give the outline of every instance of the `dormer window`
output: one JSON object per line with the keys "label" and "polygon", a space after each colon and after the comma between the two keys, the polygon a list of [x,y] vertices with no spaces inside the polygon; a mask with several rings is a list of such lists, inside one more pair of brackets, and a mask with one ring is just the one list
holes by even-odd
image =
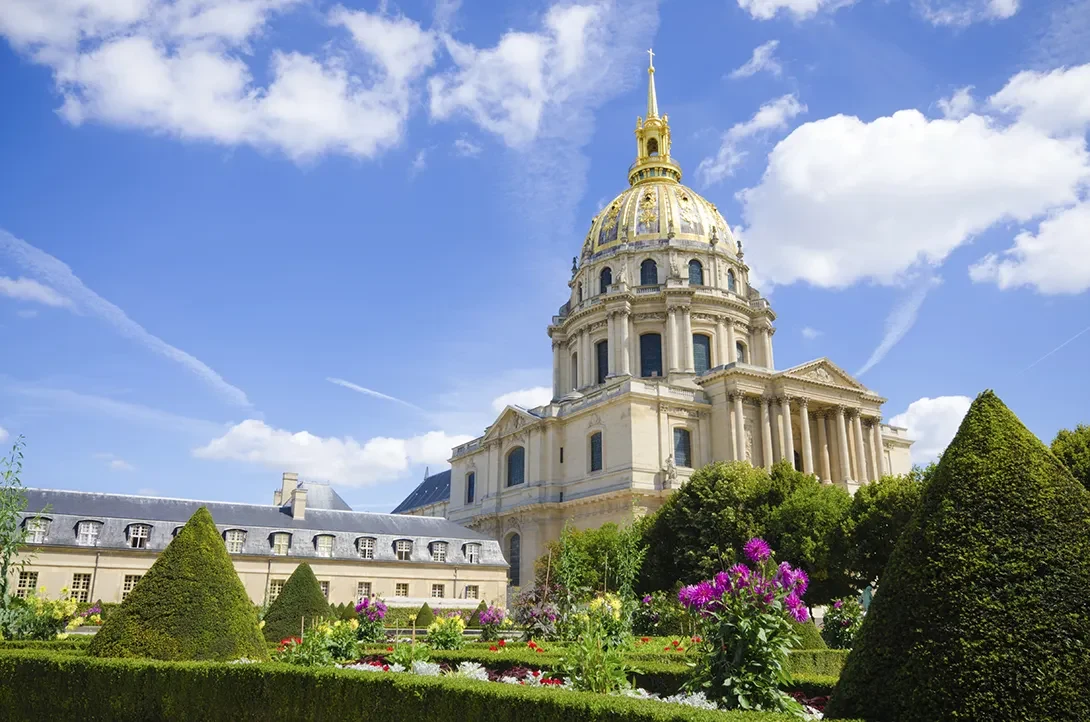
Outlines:
{"label": "dormer window", "polygon": [[227,551],[232,554],[242,553],[245,540],[246,532],[242,530],[234,529],[225,532],[225,539]]}
{"label": "dormer window", "polygon": [[438,541],[431,544],[431,553],[433,562],[445,562],[447,559],[447,549],[448,547],[447,542]]}
{"label": "dormer window", "polygon": [[360,559],[373,560],[375,555],[375,538],[362,537],[357,540],[357,548]]}
{"label": "dormer window", "polygon": [[278,532],[271,535],[272,554],[278,556],[287,556],[290,548],[291,538],[291,534],[284,532]]}
{"label": "dormer window", "polygon": [[150,538],[151,526],[144,524],[133,524],[128,527],[128,544],[130,548],[139,549],[146,549]]}
{"label": "dormer window", "polygon": [[408,540],[399,540],[395,542],[394,547],[396,558],[401,561],[408,561],[411,559],[412,551],[412,542]]}
{"label": "dormer window", "polygon": [[77,544],[81,546],[97,546],[97,542],[102,523],[97,521],[80,521],[77,526]]}
{"label": "dormer window", "polygon": [[26,533],[26,539],[27,543],[38,544],[44,544],[47,536],[51,520],[41,517],[25,519],[24,526]]}
{"label": "dormer window", "polygon": [[477,543],[470,543],[465,545],[465,556],[468,563],[472,564],[476,564],[480,563],[481,544]]}
{"label": "dormer window", "polygon": [[329,558],[333,556],[334,537],[331,535],[320,535],[315,538],[315,544],[317,555],[318,557]]}

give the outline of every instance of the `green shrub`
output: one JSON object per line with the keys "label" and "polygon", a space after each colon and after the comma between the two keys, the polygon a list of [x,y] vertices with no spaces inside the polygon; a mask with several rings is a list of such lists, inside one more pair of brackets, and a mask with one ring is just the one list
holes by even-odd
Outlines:
{"label": "green shrub", "polygon": [[794,632],[799,636],[800,640],[798,646],[794,649],[803,650],[826,649],[827,645],[813,620],[812,619],[804,623],[791,622]]}
{"label": "green shrub", "polygon": [[1052,454],[990,390],[975,399],[923,494],[920,507],[896,545],[827,711],[829,718],[853,716],[876,720],[1090,720],[1090,699],[1085,690],[1090,673],[1090,496]]}
{"label": "green shrub", "polygon": [[258,628],[258,619],[211,515],[206,508],[200,507],[171,541],[115,612],[106,620],[89,645],[89,654],[100,657],[146,657],[169,660],[230,660],[239,658],[268,659],[268,654]]}
{"label": "green shrub", "polygon": [[330,609],[310,565],[304,562],[298,565],[279,594],[269,607],[265,617],[264,636],[266,640],[277,642],[287,638],[301,636],[304,625],[310,626],[329,617]]}
{"label": "green shrub", "polygon": [[481,628],[480,616],[482,612],[486,611],[488,609],[488,605],[483,599],[475,610],[474,610],[467,623],[467,628],[476,629]]}
{"label": "green shrub", "polygon": [[382,674],[270,664],[171,663],[154,661],[82,658],[39,652],[0,652],[0,719],[12,722],[47,720],[80,720],[86,722],[296,722],[304,718],[310,722],[447,722],[452,719],[485,722],[762,722],[791,722],[792,718],[772,713],[713,712],[643,700],[452,678],[421,677],[407,674]]}
{"label": "green shrub", "polygon": [[429,605],[425,602],[418,612],[414,621],[415,627],[419,630],[425,630],[435,621],[435,617]]}
{"label": "green shrub", "polygon": [[412,627],[416,617],[420,610],[420,607],[400,607],[388,606],[387,612],[384,621],[386,627],[391,628],[406,629]]}

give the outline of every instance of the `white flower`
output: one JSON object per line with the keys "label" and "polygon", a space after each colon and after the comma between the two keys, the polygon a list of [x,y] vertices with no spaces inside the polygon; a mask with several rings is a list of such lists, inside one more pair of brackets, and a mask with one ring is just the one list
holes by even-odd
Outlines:
{"label": "white flower", "polygon": [[677,694],[662,699],[663,702],[686,705],[700,709],[710,710],[714,710],[718,709],[714,703],[708,700],[703,692],[697,692],[693,694]]}
{"label": "white flower", "polygon": [[516,685],[521,684],[521,681],[514,677],[506,676],[500,678],[500,682],[508,684],[514,684]]}
{"label": "white flower", "polygon": [[488,672],[483,666],[478,663],[469,661],[464,661],[458,665],[458,667],[450,672],[450,676],[460,677],[485,681],[489,680]]}
{"label": "white flower", "polygon": [[440,664],[421,661],[415,661],[412,665],[412,672],[417,675],[424,676],[440,676],[442,670]]}
{"label": "white flower", "polygon": [[393,663],[389,665],[389,671],[394,672],[405,672],[406,668],[398,663]]}
{"label": "white flower", "polygon": [[256,663],[256,661],[248,658],[239,658],[228,662],[231,664],[249,664]]}
{"label": "white flower", "polygon": [[369,663],[358,663],[356,664],[349,664],[342,667],[344,669],[349,669],[358,671],[377,672],[381,672],[385,671],[382,666]]}

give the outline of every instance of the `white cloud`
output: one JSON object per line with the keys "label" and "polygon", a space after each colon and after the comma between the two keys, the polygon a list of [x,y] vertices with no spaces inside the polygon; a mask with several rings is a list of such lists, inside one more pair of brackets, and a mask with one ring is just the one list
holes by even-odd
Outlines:
{"label": "white cloud", "polygon": [[775,56],[775,52],[779,44],[779,40],[771,40],[754,49],[750,60],[730,73],[729,77],[733,79],[748,77],[752,76],[761,71],[766,71],[777,77],[782,74],[782,65]]}
{"label": "white cloud", "polygon": [[432,63],[436,37],[410,20],[336,8],[327,16],[331,25],[347,29],[364,57],[355,59],[331,46],[326,58],[275,49],[266,87],[254,83],[249,46],[273,15],[302,2],[298,0],[71,0],[65,1],[13,0],[0,6],[0,32],[32,59],[51,68],[58,90],[64,98],[61,115],[73,124],[95,121],[223,144],[276,148],[297,161],[332,152],[368,158],[400,141],[409,111],[412,84]]}
{"label": "white cloud", "polygon": [[454,145],[455,153],[460,156],[465,157],[474,157],[480,154],[482,150],[481,146],[476,144],[469,140],[463,137],[455,140]]}
{"label": "white cloud", "polygon": [[944,117],[953,120],[960,120],[971,114],[975,108],[975,101],[971,94],[972,86],[967,86],[957,90],[951,97],[942,99],[938,103],[941,111]]}
{"label": "white cloud", "polygon": [[504,393],[492,401],[492,408],[497,414],[510,405],[518,406],[526,409],[535,408],[549,403],[552,398],[552,388],[543,386],[537,386]]}
{"label": "white cloud", "polygon": [[943,396],[934,398],[925,397],[912,402],[904,412],[895,416],[888,422],[892,425],[907,428],[909,437],[915,441],[911,448],[911,456],[913,463],[924,464],[936,459],[953,438],[972,401],[968,396]]}
{"label": "white cloud", "polygon": [[365,395],[396,403],[420,411],[420,407],[403,400],[362,386],[346,380],[338,378],[329,377],[325,380],[329,382]]}
{"label": "white cloud", "polygon": [[90,289],[60,260],[0,229],[0,251],[26,271],[38,277],[45,285],[70,301],[70,307],[76,312],[96,317],[110,325],[117,333],[181,365],[232,403],[242,406],[250,406],[244,391],[228,383],[217,372],[195,357],[155,336],[129,317],[124,311]]}
{"label": "white cloud", "polygon": [[1077,294],[1090,289],[1090,200],[1056,213],[1040,223],[1037,234],[1025,230],[1015,238],[1014,246],[1000,254],[989,254],[970,267],[969,274],[974,282],[992,282],[1004,290],[1028,286],[1043,294]]}
{"label": "white cloud", "polygon": [[13,279],[0,276],[0,294],[18,300],[34,302],[53,307],[71,306],[71,302],[51,288],[31,279],[23,278]]}
{"label": "white cloud", "polygon": [[1017,116],[1020,122],[1031,125],[1049,134],[1084,134],[1090,124],[1090,63],[1076,67],[1056,69],[1046,73],[1031,71],[1019,72],[997,93],[989,99],[990,105],[999,111]]}
{"label": "white cloud", "polygon": [[351,486],[365,486],[399,477],[412,465],[443,464],[449,457],[452,448],[473,438],[434,431],[407,439],[376,437],[361,443],[350,437],[337,438],[317,436],[305,431],[294,432],[273,428],[258,420],[250,419],[234,426],[221,436],[194,450],[193,455],[199,458],[241,461],[281,470],[293,469],[310,478]]}
{"label": "white cloud", "polygon": [[9,432],[5,429],[2,427],[0,427],[0,442],[4,441],[5,440],[9,437]]}
{"label": "white cloud", "polygon": [[121,458],[111,453],[106,452],[94,453],[94,458],[102,460],[106,462],[109,469],[116,471],[130,472],[136,470],[133,465]]}
{"label": "white cloud", "polygon": [[427,165],[427,149],[420,149],[417,153],[410,167],[410,176],[413,177],[424,170]]}
{"label": "white cloud", "polygon": [[795,95],[786,95],[763,105],[748,121],[733,125],[721,138],[721,144],[716,156],[704,158],[696,169],[704,184],[714,184],[730,176],[746,156],[746,151],[741,148],[744,141],[767,132],[786,128],[789,121],[806,111],[806,106],[799,103]]}
{"label": "white cloud", "polygon": [[817,329],[810,327],[804,327],[801,332],[803,338],[809,340],[813,340],[823,335],[823,332]]}
{"label": "white cloud", "polygon": [[606,15],[608,3],[589,5],[552,6],[546,13],[541,31],[535,33],[508,31],[492,49],[479,49],[444,35],[444,43],[457,68],[452,71],[429,79],[431,116],[437,119],[446,119],[456,114],[465,114],[481,127],[500,136],[510,146],[520,147],[537,136],[546,106],[565,101],[573,90],[572,81],[604,48],[607,30],[601,21]]}
{"label": "white cloud", "polygon": [[939,284],[939,279],[931,278],[921,282],[917,281],[913,289],[895,305],[886,320],[884,336],[864,365],[855,375],[860,377],[880,362],[907,334],[915,324],[920,309],[930,290]]}
{"label": "white cloud", "polygon": [[964,27],[977,22],[1008,19],[1017,13],[1020,7],[1020,0],[917,0],[918,10],[925,19],[935,25]]}
{"label": "white cloud", "polygon": [[756,19],[765,20],[771,19],[780,13],[787,14],[798,20],[809,18],[823,11],[832,11],[845,6],[853,4],[856,0],[738,0],[738,5]]}
{"label": "white cloud", "polygon": [[461,0],[436,0],[433,16],[435,26],[443,30],[448,30],[454,25],[457,14],[461,6]]}

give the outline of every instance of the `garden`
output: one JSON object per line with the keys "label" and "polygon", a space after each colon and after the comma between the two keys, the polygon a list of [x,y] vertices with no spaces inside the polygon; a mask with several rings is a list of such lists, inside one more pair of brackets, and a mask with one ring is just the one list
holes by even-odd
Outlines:
{"label": "garden", "polygon": [[[717,464],[700,471],[653,516],[631,527],[565,531],[538,562],[533,582],[504,607],[482,603],[470,611],[395,610],[378,598],[330,607],[309,565],[300,564],[270,606],[257,609],[248,599],[209,512],[199,509],[120,606],[90,608],[44,590],[16,600],[6,586],[17,546],[1,542],[0,719],[179,720],[609,720],[766,722],[813,719],[900,720],[1090,720],[1085,684],[1090,663],[1090,495],[1068,470],[990,391],[977,398],[938,465],[910,479],[884,480],[846,499],[791,470]],[[18,507],[18,462],[13,455],[4,476],[5,509]],[[0,542],[20,540],[0,509]],[[876,591],[866,612],[858,594],[867,585]],[[101,622],[93,636],[68,633]]]}

